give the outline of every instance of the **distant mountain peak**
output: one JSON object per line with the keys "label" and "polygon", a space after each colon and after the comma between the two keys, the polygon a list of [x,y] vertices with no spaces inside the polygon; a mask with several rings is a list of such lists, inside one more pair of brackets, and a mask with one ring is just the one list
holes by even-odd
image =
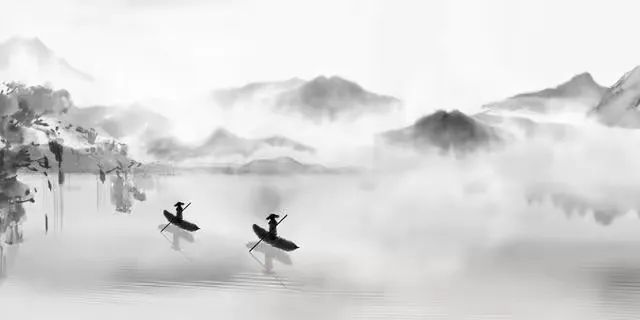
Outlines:
{"label": "distant mountain peak", "polygon": [[451,111],[447,111],[440,109],[429,115],[424,116],[416,121],[415,124],[417,126],[423,126],[433,122],[453,121],[464,120],[464,121],[469,120],[473,120],[467,116],[463,113],[456,109]]}
{"label": "distant mountain peak", "polygon": [[640,66],[636,66],[631,70],[627,72],[605,93],[600,101],[591,113],[597,115],[599,121],[610,126],[617,126],[631,128],[640,128]]}
{"label": "distant mountain peak", "polygon": [[[244,91],[252,93],[260,89],[267,87],[276,87],[281,86],[286,88],[303,84],[305,81],[297,77],[294,77],[289,79],[281,81],[269,82],[254,82],[248,83],[243,86],[234,90]],[[219,91],[225,91],[224,89]],[[235,89],[230,89],[233,90]]]}
{"label": "distant mountain peak", "polygon": [[382,134],[383,141],[392,144],[416,147],[420,149],[427,147],[434,147],[446,152],[451,150],[455,152],[463,152],[472,151],[482,147],[490,146],[493,143],[501,140],[494,128],[477,121],[458,110],[449,111],[439,110],[431,114],[422,117],[415,122],[414,125],[401,129],[389,131]]}
{"label": "distant mountain peak", "polygon": [[239,136],[224,128],[218,128],[210,134],[208,138],[200,145],[192,146],[183,144],[172,138],[160,138],[150,142],[147,147],[149,153],[160,158],[179,161],[189,159],[207,156],[223,157],[232,156],[240,156],[247,158],[259,151],[274,148],[280,149],[278,153],[291,151],[314,154],[317,151],[313,148],[283,136],[273,136],[265,138],[247,138]]}
{"label": "distant mountain peak", "polygon": [[585,72],[578,74],[571,78],[568,82],[580,81],[589,82],[587,83],[597,84],[597,83],[589,72]]}
{"label": "distant mountain peak", "polygon": [[331,170],[323,166],[315,164],[310,164],[302,163],[292,157],[284,156],[280,157],[261,159],[256,159],[248,162],[237,169],[235,173],[244,174],[266,174],[270,175],[293,174],[329,173]]}
{"label": "distant mountain peak", "polygon": [[24,47],[32,50],[35,52],[43,54],[52,54],[53,52],[37,37],[22,37],[14,36],[6,41],[4,44],[8,46],[15,47]]}
{"label": "distant mountain peak", "polygon": [[321,75],[307,82],[304,86],[321,86],[329,88],[338,90],[343,89],[347,89],[344,91],[351,91],[355,92],[358,91],[360,92],[365,91],[360,85],[352,81],[350,81],[339,76],[335,75],[328,77],[324,75]]}
{"label": "distant mountain peak", "polygon": [[225,139],[230,138],[234,138],[237,136],[227,129],[222,127],[217,129],[210,135],[209,140]]}
{"label": "distant mountain peak", "polygon": [[[626,87],[632,86],[635,84],[640,83],[640,65],[635,67],[631,70],[625,73],[610,89],[609,94],[615,94],[622,90]],[[603,102],[609,97],[603,97]]]}
{"label": "distant mountain peak", "polygon": [[559,112],[560,111],[586,113],[598,103],[607,89],[596,82],[590,73],[584,72],[572,77],[568,80],[555,87],[543,89],[543,90],[518,94],[504,100],[484,105],[483,108],[493,110],[505,110],[509,111],[524,110],[539,113]]}
{"label": "distant mountain peak", "polygon": [[401,105],[400,100],[390,96],[382,95],[367,91],[359,84],[336,75],[329,76],[321,75],[307,81],[297,78],[293,78],[284,81],[264,82],[251,83],[241,87],[233,89],[216,90],[212,97],[222,106],[232,107],[238,103],[271,107],[276,111],[284,113],[295,113],[316,121],[326,119],[333,120],[342,116],[352,119],[364,114],[383,113],[398,109]]}
{"label": "distant mountain peak", "polygon": [[337,75],[325,76],[327,75],[319,75],[312,79],[312,80],[308,81],[308,83],[317,83],[324,84],[328,83],[331,84],[338,84],[345,83],[358,85],[355,82],[351,81]]}
{"label": "distant mountain peak", "polygon": [[[93,77],[87,73],[83,72],[72,66],[64,59],[59,57],[42,41],[37,37],[21,37],[15,36],[0,43],[0,69],[5,69],[10,67],[14,58],[19,56],[23,56],[29,59],[35,63],[35,67],[42,72],[47,71],[68,77],[69,76],[80,79],[84,81],[93,81]],[[45,82],[52,79],[40,79]],[[47,73],[47,77],[52,75]],[[21,80],[19,79],[11,79],[14,80]]]}
{"label": "distant mountain peak", "polygon": [[566,98],[577,97],[589,91],[594,91],[601,94],[606,90],[606,88],[598,84],[593,78],[591,74],[587,72],[583,72],[574,76],[567,81],[553,88],[549,88],[539,91],[521,94],[517,95],[511,98],[526,97],[534,97],[561,98]]}
{"label": "distant mountain peak", "polygon": [[[605,88],[597,83],[594,79],[591,74],[587,72],[583,72],[574,76],[570,79],[554,88],[558,93],[562,93],[566,95],[579,94],[577,91],[588,89],[596,89],[599,91],[604,92]],[[550,91],[554,89],[553,88],[548,90]]]}

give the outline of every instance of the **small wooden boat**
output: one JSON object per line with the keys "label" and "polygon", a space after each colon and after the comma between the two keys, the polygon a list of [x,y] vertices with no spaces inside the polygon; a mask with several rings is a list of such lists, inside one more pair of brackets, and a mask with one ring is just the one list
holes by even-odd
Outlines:
{"label": "small wooden boat", "polygon": [[[166,232],[168,232],[179,239],[183,239],[191,243],[195,242],[195,238],[194,238],[193,234],[190,233],[184,230],[183,229],[173,225],[169,225],[166,229]],[[158,227],[159,230],[165,229],[166,224],[160,224]]]}
{"label": "small wooden boat", "polygon": [[274,247],[287,251],[292,251],[299,248],[296,244],[290,241],[280,237],[273,237],[269,235],[268,231],[255,224],[253,226],[253,230],[257,236],[265,242],[269,244]]}
{"label": "small wooden boat", "polygon": [[191,232],[196,231],[200,229],[197,225],[183,219],[181,220],[177,219],[177,217],[171,213],[165,210],[164,209],[163,213],[166,219],[171,223],[183,229]]}

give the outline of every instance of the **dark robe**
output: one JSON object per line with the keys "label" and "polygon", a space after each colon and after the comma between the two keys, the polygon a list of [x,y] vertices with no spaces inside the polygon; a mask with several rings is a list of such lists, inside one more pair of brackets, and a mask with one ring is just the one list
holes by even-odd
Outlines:
{"label": "dark robe", "polygon": [[182,221],[183,219],[183,208],[179,206],[177,206],[176,209],[176,216],[179,221]]}
{"label": "dark robe", "polygon": [[269,235],[273,237],[277,237],[277,229],[276,231],[277,222],[275,218],[271,218],[273,219],[269,219]]}

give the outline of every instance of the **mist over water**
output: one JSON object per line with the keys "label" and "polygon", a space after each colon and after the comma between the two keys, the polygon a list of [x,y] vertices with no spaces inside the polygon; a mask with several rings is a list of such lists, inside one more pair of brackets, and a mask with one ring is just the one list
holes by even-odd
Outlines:
{"label": "mist over water", "polygon": [[[105,188],[94,175],[69,175],[66,184],[60,187],[60,200],[54,200],[48,192],[39,192],[34,204],[24,204],[28,218],[23,224],[24,243],[3,246],[7,263],[0,293],[10,312],[35,318],[53,311],[75,317],[91,314],[100,319],[131,314],[167,319],[183,314],[214,313],[218,315],[293,319],[362,318],[475,318],[485,316],[533,319],[561,316],[565,319],[599,319],[603,314],[624,316],[638,312],[633,303],[623,303],[638,298],[634,253],[638,220],[634,195],[638,158],[633,146],[637,138],[627,130],[585,127],[561,142],[539,137],[526,144],[514,143],[497,150],[460,157],[394,152],[376,158],[375,170],[359,174],[271,176],[247,175],[180,174],[173,176],[137,176],[134,180],[147,195],[147,201],[132,203],[131,213],[116,212],[108,180]],[[301,249],[285,254],[263,244],[250,256],[246,246],[257,240],[250,227],[253,222],[266,227],[265,217],[270,211],[290,215],[279,229],[279,235],[296,242]],[[160,235],[158,227],[164,222],[161,212],[179,199],[193,203],[184,216],[202,228],[190,238],[172,229]],[[581,214],[563,207],[557,199],[572,199],[584,208]],[[44,213],[61,226],[44,232]],[[29,185],[42,185],[40,176],[24,176],[22,180]],[[52,200],[65,205],[51,214]],[[25,309],[26,304],[39,307]]]}
{"label": "mist over water", "polygon": [[[569,320],[638,319],[640,314],[640,199],[640,112],[640,67],[630,68],[637,62],[638,48],[632,48],[634,13],[632,5],[554,4],[497,1],[480,4],[453,0],[398,4],[391,1],[258,2],[254,1],[121,1],[88,5],[69,0],[53,5],[26,0],[5,5],[6,14],[0,24],[7,35],[0,40],[0,80],[11,82],[0,85],[0,319],[181,319],[204,318],[239,319],[554,319]],[[268,228],[267,215],[286,216],[277,234],[300,247],[290,253],[260,242],[251,225]],[[191,204],[183,215],[201,228],[193,233],[168,224],[162,210],[174,212],[177,201]]]}

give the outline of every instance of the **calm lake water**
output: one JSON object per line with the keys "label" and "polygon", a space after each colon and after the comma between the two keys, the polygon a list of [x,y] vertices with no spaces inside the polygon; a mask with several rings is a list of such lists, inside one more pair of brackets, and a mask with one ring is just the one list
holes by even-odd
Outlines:
{"label": "calm lake water", "polygon": [[[588,215],[569,217],[549,204],[531,206],[518,192],[499,185],[479,188],[439,188],[437,178],[423,179],[412,176],[303,176],[275,177],[187,174],[175,176],[137,177],[138,188],[146,192],[146,201],[131,200],[131,213],[116,211],[109,179],[103,186],[94,175],[69,175],[57,199],[47,189],[42,177],[26,176],[20,180],[39,189],[34,204],[24,204],[28,215],[22,225],[23,242],[10,245],[3,241],[0,286],[0,313],[8,319],[41,319],[46,318],[89,319],[188,319],[205,316],[227,319],[261,318],[273,319],[640,319],[640,221],[630,212],[604,227]],[[262,244],[250,255],[247,248],[257,240],[250,227],[254,223],[266,226],[265,218],[269,212],[289,214],[278,230],[280,235],[297,243],[301,248],[288,254]],[[166,222],[161,212],[179,200],[193,203],[185,212],[185,218],[198,224],[202,229],[190,234],[171,227],[159,232]],[[49,230],[45,233],[45,213],[49,220]]]}

